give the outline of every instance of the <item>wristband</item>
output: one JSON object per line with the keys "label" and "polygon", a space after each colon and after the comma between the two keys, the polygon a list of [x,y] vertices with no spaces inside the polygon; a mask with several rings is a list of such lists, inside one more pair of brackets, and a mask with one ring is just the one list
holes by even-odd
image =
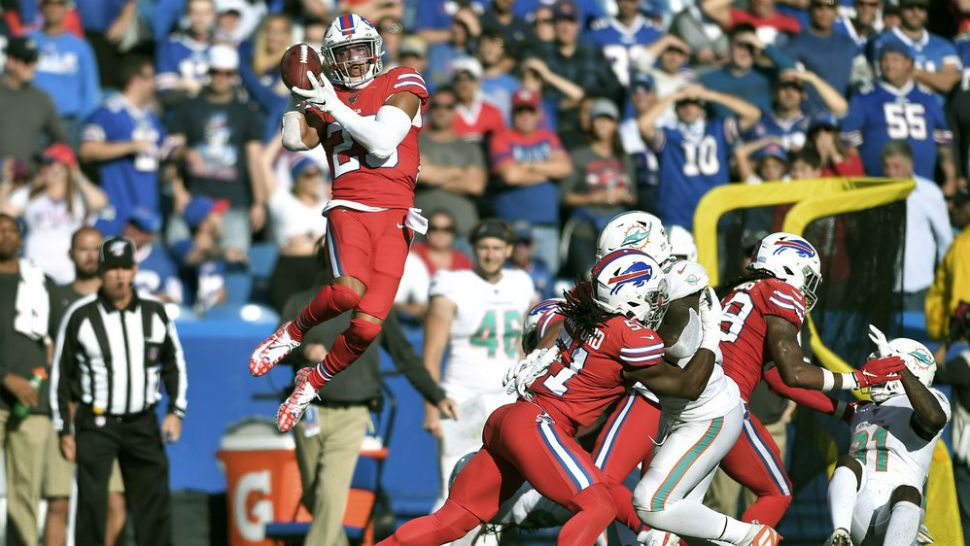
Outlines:
{"label": "wristband", "polygon": [[842,383],[841,390],[854,390],[860,388],[859,383],[854,373],[843,373],[839,374],[842,378]]}
{"label": "wristband", "polygon": [[821,391],[824,392],[828,392],[834,390],[835,378],[834,374],[830,371],[826,369],[821,370],[823,377]]}

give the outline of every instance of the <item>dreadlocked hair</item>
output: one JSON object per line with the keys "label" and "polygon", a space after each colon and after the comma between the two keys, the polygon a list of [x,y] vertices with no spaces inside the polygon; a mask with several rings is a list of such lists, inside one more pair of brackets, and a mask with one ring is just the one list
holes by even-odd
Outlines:
{"label": "dreadlocked hair", "polygon": [[774,274],[768,271],[760,269],[751,270],[749,269],[734,278],[719,285],[715,291],[718,297],[722,299],[729,293],[738,286],[745,283],[758,280],[776,278]]}
{"label": "dreadlocked hair", "polygon": [[566,301],[559,304],[559,308],[565,319],[565,325],[573,340],[584,340],[590,337],[598,327],[604,324],[613,316],[600,308],[595,302],[591,283],[587,281],[580,281],[574,289],[562,292]]}

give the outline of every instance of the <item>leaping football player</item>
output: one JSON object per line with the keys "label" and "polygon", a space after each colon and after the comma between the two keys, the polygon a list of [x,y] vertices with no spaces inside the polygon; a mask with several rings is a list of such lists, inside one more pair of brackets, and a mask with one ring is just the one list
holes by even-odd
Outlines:
{"label": "leaping football player", "polygon": [[333,197],[322,213],[328,218],[327,245],[334,281],[319,291],[295,320],[285,323],[255,349],[250,361],[250,373],[256,377],[266,373],[291,351],[300,346],[304,333],[314,326],[348,311],[354,311],[350,326],[339,336],[321,364],[298,371],[293,392],[280,407],[276,420],[280,431],[288,431],[298,422],[310,401],[333,376],[352,364],[377,337],[393,301],[414,232],[425,232],[427,222],[413,207],[414,188],[419,166],[418,135],[422,123],[421,112],[428,102],[428,91],[420,74],[408,67],[397,67],[382,74],[382,39],[373,24],[352,12],[336,18],[327,30],[321,50],[323,75],[307,73],[312,89],[293,88],[292,93],[302,99],[283,115],[282,142],[289,151],[306,150],[323,144],[333,175]]}
{"label": "leaping football player", "polygon": [[898,356],[906,363],[897,380],[873,386],[869,391],[874,403],[860,405],[851,420],[852,441],[848,453],[840,458],[829,484],[828,496],[832,521],[835,529],[825,546],[852,546],[872,543],[888,546],[909,546],[916,543],[922,515],[921,502],[935,447],[950,417],[950,404],[945,395],[931,386],[937,366],[933,356],[925,346],[911,339],[899,338],[888,341],[878,329],[871,327],[870,338],[877,344],[877,352],[869,358]]}

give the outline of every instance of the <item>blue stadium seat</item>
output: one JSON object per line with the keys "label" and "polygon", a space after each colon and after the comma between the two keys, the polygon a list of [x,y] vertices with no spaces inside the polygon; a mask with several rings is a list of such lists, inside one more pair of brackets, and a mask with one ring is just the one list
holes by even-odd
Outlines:
{"label": "blue stadium seat", "polygon": [[251,246],[248,252],[248,256],[250,267],[250,271],[254,279],[260,280],[269,278],[274,270],[278,255],[278,247],[272,243],[259,243]]}
{"label": "blue stadium seat", "polygon": [[257,323],[278,324],[279,320],[279,315],[272,309],[266,306],[248,303],[243,304],[227,303],[212,308],[207,311],[204,318],[208,320],[229,320],[236,321],[241,320],[251,323]]}
{"label": "blue stadium seat", "polygon": [[225,274],[225,287],[227,295],[226,304],[243,304],[248,302],[252,291],[253,279],[249,273],[244,271],[235,271]]}

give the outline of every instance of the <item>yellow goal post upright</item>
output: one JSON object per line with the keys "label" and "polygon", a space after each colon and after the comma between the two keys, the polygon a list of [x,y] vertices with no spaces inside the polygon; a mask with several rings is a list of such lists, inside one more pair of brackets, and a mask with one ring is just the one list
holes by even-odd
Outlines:
{"label": "yellow goal post upright", "polygon": [[[810,223],[819,219],[845,213],[863,210],[905,200],[915,186],[914,180],[833,177],[829,178],[753,185],[739,184],[725,185],[709,191],[698,204],[694,218],[694,234],[699,261],[706,269],[712,286],[719,285],[717,227],[721,217],[729,212],[748,208],[784,205],[794,205],[786,214],[782,230],[801,236]],[[940,442],[935,449],[932,468],[926,489],[927,524],[937,544],[962,544],[963,540],[958,509],[951,461],[944,444]],[[822,365],[834,372],[850,372],[854,370],[839,355],[825,345],[809,314],[808,325],[811,335],[811,348]],[[855,396],[862,398],[862,393],[857,391]]]}

